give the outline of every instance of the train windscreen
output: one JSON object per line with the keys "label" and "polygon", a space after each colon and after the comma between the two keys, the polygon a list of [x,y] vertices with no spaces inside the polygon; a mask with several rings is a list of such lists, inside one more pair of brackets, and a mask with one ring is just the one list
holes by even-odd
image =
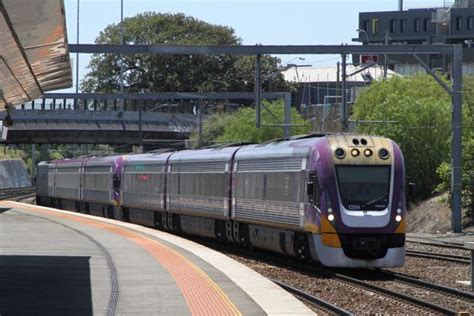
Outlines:
{"label": "train windscreen", "polygon": [[347,210],[374,210],[378,211],[386,209],[389,202],[390,184],[390,166],[346,166],[342,165],[336,167],[337,176],[342,203]]}

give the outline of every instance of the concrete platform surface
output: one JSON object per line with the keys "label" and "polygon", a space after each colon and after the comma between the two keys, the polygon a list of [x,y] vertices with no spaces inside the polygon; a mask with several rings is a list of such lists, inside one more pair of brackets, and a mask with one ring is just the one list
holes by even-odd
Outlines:
{"label": "concrete platform surface", "polygon": [[129,314],[140,315],[314,315],[307,307],[288,293],[254,271],[222,254],[177,236],[141,226],[98,217],[9,201],[0,201],[0,316],[25,314],[44,315],[125,315]]}

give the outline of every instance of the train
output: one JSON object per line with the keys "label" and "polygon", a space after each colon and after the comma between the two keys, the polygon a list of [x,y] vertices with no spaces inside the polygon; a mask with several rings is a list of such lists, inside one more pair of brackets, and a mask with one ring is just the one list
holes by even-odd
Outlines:
{"label": "train", "polygon": [[329,267],[366,268],[399,267],[405,263],[405,234],[406,230],[405,173],[403,154],[395,142],[384,137],[353,134],[336,134],[332,135],[310,135],[258,144],[217,146],[210,148],[60,160],[40,163],[37,168],[36,189],[36,204],[140,224],[179,234],[186,234],[212,238],[224,243],[234,243],[254,249],[261,249],[319,262]]}

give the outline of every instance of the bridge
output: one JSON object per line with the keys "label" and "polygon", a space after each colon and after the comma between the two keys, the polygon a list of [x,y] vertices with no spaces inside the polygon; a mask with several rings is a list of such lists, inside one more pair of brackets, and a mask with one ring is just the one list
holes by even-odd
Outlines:
{"label": "bridge", "polygon": [[[99,110],[95,111],[77,109],[77,110],[60,109],[56,110],[12,110],[11,114],[14,124],[8,128],[7,137],[0,144],[111,144],[116,145],[127,144],[138,145],[142,143],[152,142],[153,144],[166,146],[170,143],[183,142],[196,127],[196,118],[191,114],[157,113],[147,112],[140,120],[140,113],[131,111],[119,112]],[[0,120],[5,119],[5,112],[0,112]]]}
{"label": "bridge", "polygon": [[[7,134],[1,144],[101,144],[122,145],[126,144],[135,145],[153,144],[154,147],[176,145],[180,147],[193,131],[199,131],[202,126],[203,117],[210,103],[218,104],[222,111],[235,109],[242,104],[229,101],[254,99],[254,93],[248,92],[230,92],[226,93],[111,93],[107,94],[93,93],[45,93],[43,99],[20,105],[10,112],[11,118],[14,124],[8,128]],[[284,99],[287,117],[286,122],[290,123],[290,93],[275,92],[271,93],[262,93],[262,98],[271,99]],[[0,111],[0,120],[5,119],[6,113]],[[284,126],[285,130],[289,131],[289,126]]]}

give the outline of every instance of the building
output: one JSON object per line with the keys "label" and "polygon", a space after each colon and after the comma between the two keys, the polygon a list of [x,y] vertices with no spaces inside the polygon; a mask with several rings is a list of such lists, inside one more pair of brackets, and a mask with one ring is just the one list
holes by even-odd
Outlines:
{"label": "building", "polygon": [[[464,48],[464,73],[474,73],[474,0],[456,0],[453,4],[447,7],[403,10],[401,0],[398,11],[372,12],[361,12],[359,16],[358,37],[352,40],[367,45],[382,45],[387,44],[394,45],[417,44],[462,44]],[[404,55],[391,55],[387,57],[388,67],[398,73],[403,74],[409,74],[424,70],[412,56]],[[449,56],[444,56],[439,53],[422,57],[431,68],[438,69],[445,72],[450,70],[450,63]],[[353,55],[353,62],[356,64],[360,62],[360,55]],[[384,62],[384,56],[380,56],[379,62]]]}
{"label": "building", "polygon": [[[282,72],[286,81],[296,83],[299,85],[294,102],[306,119],[312,121],[313,132],[342,132],[343,128],[341,119],[342,87],[342,71],[340,66],[336,67],[292,67]],[[367,67],[361,67],[348,65],[346,69],[346,82],[348,94],[347,97],[350,112],[351,107],[360,91],[374,80],[382,80],[384,73],[383,68],[375,64]],[[393,71],[389,70],[386,77],[397,75]]]}
{"label": "building", "polygon": [[[296,103],[297,107],[320,104],[330,104],[341,103],[341,90],[342,72],[339,65],[338,67],[292,67],[282,72],[285,80],[289,82],[298,83],[299,87],[296,97]],[[348,65],[346,69],[347,78],[348,100],[349,103],[353,102],[360,91],[363,87],[369,84],[374,80],[381,80],[383,77],[383,70],[379,65],[374,65],[368,68]],[[392,70],[388,70],[388,78],[396,74]]]}

